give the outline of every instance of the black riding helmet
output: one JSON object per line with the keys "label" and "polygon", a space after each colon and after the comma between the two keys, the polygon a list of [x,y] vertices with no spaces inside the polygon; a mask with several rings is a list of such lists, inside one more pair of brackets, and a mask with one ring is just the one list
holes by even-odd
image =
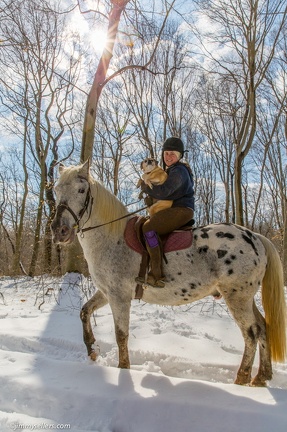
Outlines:
{"label": "black riding helmet", "polygon": [[165,170],[166,167],[163,156],[164,151],[176,151],[180,153],[181,155],[181,159],[183,156],[185,151],[184,149],[184,145],[181,139],[177,137],[171,137],[167,139],[166,140],[163,145],[162,152],[162,165]]}

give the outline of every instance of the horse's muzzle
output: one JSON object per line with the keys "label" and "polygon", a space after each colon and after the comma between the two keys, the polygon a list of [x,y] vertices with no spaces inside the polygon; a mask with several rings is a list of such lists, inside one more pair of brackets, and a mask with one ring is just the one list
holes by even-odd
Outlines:
{"label": "horse's muzzle", "polygon": [[62,225],[58,226],[57,225],[56,221],[54,220],[51,226],[53,242],[57,244],[58,243],[70,244],[74,241],[76,232],[74,227],[70,228],[66,225]]}

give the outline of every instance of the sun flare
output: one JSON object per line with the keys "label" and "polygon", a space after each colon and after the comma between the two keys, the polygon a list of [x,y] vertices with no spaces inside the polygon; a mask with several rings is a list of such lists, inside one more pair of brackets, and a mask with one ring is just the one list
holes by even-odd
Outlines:
{"label": "sun flare", "polygon": [[93,31],[90,37],[90,40],[92,45],[97,52],[102,52],[106,45],[107,39],[107,35],[106,31],[99,29],[94,31]]}

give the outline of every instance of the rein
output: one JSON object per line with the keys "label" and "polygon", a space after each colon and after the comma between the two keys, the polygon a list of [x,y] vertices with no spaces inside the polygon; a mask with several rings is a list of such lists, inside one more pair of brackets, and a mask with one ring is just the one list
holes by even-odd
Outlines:
{"label": "rein", "polygon": [[87,231],[101,227],[118,221],[126,218],[148,208],[148,206],[146,206],[144,207],[139,209],[133,212],[129,213],[128,213],[125,215],[111,221],[94,226],[89,227],[78,230],[78,232],[81,232],[81,234]]}

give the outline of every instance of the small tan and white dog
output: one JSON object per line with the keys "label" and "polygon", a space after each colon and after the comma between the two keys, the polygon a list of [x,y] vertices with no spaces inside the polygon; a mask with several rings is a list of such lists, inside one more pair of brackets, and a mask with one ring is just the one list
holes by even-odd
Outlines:
{"label": "small tan and white dog", "polygon": [[[160,185],[164,183],[168,177],[166,172],[162,168],[158,166],[158,162],[153,158],[147,158],[142,161],[140,166],[143,173],[142,177],[139,180],[137,185],[138,189],[143,181],[146,184],[152,189],[154,185]],[[148,206],[148,211],[151,216],[157,212],[164,209],[171,207],[173,202],[172,200],[156,200],[152,198],[154,203],[149,207]],[[142,194],[140,194],[139,198],[142,198]]]}

